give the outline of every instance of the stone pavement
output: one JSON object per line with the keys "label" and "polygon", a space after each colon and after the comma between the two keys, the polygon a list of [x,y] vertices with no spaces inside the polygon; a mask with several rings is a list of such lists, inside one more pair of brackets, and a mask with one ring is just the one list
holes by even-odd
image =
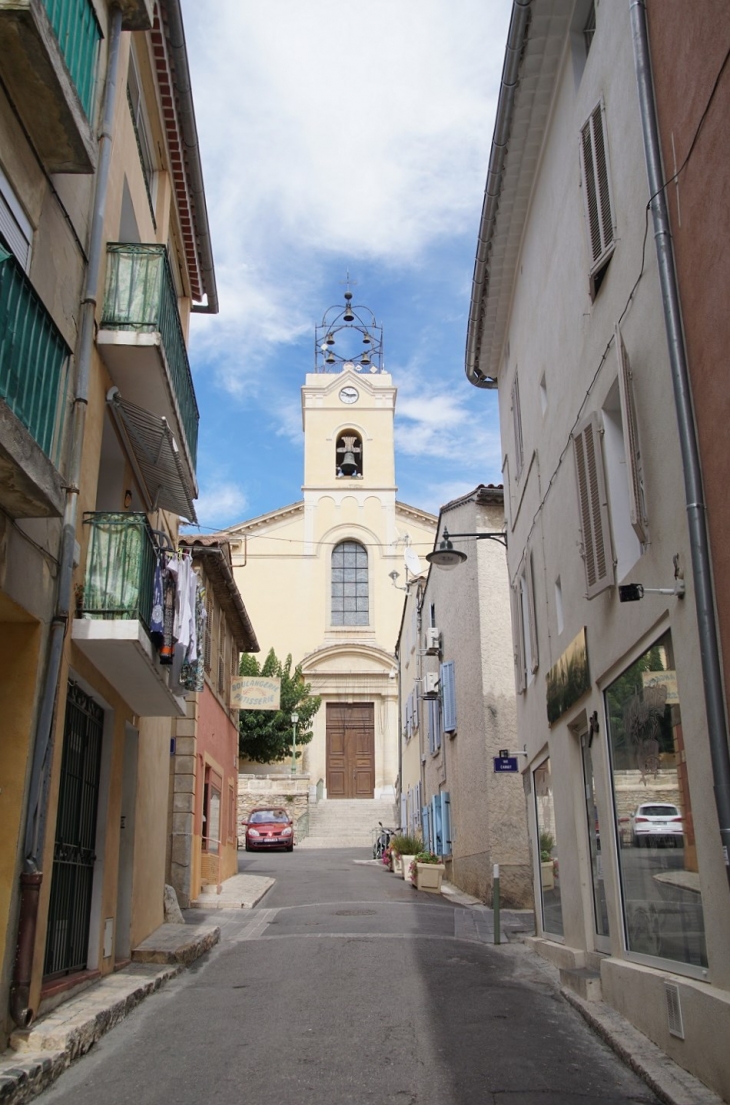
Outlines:
{"label": "stone pavement", "polygon": [[275,882],[274,878],[244,874],[238,874],[225,881],[222,886],[219,894],[215,888],[205,893],[201,893],[197,900],[191,903],[191,909],[199,909],[207,911],[219,909],[251,909],[257,904]]}
{"label": "stone pavement", "polygon": [[17,1030],[11,1035],[11,1048],[0,1056],[0,1105],[24,1105],[49,1085],[76,1059],[87,1052],[97,1040],[117,1024],[146,997],[157,990],[215,944],[221,938],[218,926],[167,924],[160,927],[134,951],[132,963],[112,975],[107,975],[24,1030]]}

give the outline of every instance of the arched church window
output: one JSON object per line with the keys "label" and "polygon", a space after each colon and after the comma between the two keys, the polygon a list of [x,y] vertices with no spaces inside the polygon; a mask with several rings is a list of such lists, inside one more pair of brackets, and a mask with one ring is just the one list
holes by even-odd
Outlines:
{"label": "arched church window", "polygon": [[366,549],[359,543],[354,541],[346,541],[339,543],[332,551],[332,586],[331,625],[357,626],[369,624],[368,578],[368,557]]}
{"label": "arched church window", "polygon": [[347,430],[338,437],[336,447],[336,478],[360,478],[363,474],[363,451],[361,438],[354,430]]}

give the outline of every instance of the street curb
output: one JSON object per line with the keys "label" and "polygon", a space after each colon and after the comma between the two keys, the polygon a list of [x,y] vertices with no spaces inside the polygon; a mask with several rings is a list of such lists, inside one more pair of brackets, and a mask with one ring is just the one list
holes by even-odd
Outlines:
{"label": "street curb", "polygon": [[616,1011],[602,1002],[588,1002],[571,990],[561,987],[560,992],[567,1002],[577,1009],[589,1025],[628,1066],[642,1079],[665,1105],[723,1105],[723,1100],[695,1077],[678,1065]]}
{"label": "street curb", "polygon": [[216,927],[191,943],[198,955],[186,955],[176,962],[161,966],[154,963],[134,962],[119,972],[105,977],[76,997],[62,1004],[27,1030],[17,1030],[11,1037],[11,1050],[0,1056],[0,1105],[25,1105],[49,1086],[77,1059],[89,1051],[98,1040],[113,1028],[147,997],[159,990],[169,981],[183,972],[193,959],[209,949],[220,938],[220,929]]}

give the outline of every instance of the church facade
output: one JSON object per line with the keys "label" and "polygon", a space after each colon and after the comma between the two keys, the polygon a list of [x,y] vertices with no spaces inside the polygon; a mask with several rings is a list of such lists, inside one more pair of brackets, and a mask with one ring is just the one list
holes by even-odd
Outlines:
{"label": "church facade", "polygon": [[[225,534],[232,546],[234,574],[258,634],[263,656],[272,646],[282,661],[289,652],[323,702],[314,720],[314,738],[304,749],[300,769],[309,773],[312,784],[322,781],[327,799],[394,797],[398,775],[399,714],[397,669],[394,654],[404,595],[400,588],[405,582],[404,551],[423,555],[432,549],[437,520],[432,514],[396,501],[394,423],[396,388],[375,355],[337,361],[324,341],[318,371],[308,374],[301,390],[304,440],[304,495],[298,502],[231,527]],[[354,326],[325,325],[328,340],[345,329],[371,337],[374,327],[354,317]]]}

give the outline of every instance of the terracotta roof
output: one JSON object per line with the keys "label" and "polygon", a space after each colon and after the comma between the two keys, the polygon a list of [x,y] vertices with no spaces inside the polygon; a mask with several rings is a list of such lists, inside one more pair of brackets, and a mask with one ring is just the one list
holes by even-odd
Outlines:
{"label": "terracotta roof", "polygon": [[190,550],[193,560],[202,563],[206,577],[221,607],[224,611],[238,648],[243,652],[259,652],[260,648],[252,625],[233,575],[230,545],[228,541],[215,537],[182,536],[178,540],[178,544],[181,548]]}

